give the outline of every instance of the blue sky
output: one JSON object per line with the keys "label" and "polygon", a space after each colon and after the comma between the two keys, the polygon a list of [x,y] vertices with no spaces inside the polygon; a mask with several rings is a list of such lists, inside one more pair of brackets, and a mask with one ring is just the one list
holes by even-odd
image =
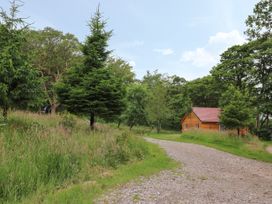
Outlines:
{"label": "blue sky", "polygon": [[[251,14],[254,6],[258,0],[157,0],[48,0],[24,0],[25,4],[20,15],[25,17],[29,17],[28,22],[34,22],[33,27],[40,29],[46,26],[75,34],[82,42],[89,33],[87,23],[99,3],[104,16],[108,21],[108,29],[114,29],[114,34],[110,41],[110,47],[115,55],[127,60],[134,68],[137,78],[141,78],[148,70],[152,71],[157,69],[162,73],[175,74],[184,77],[189,80],[207,75],[212,67],[218,63],[219,55],[228,47],[235,44],[241,44],[245,42],[245,37],[243,33],[245,29],[245,20],[248,15]],[[9,5],[8,0],[0,0],[0,6],[6,9]]]}

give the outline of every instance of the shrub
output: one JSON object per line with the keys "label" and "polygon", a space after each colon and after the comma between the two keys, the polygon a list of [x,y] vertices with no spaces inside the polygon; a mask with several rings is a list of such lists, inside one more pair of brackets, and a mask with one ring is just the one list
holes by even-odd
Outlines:
{"label": "shrub", "polygon": [[75,116],[67,112],[65,112],[61,114],[61,120],[59,124],[64,128],[68,130],[72,130],[75,126],[76,124],[76,120]]}
{"label": "shrub", "polygon": [[272,141],[272,128],[261,128],[263,129],[256,130],[256,136],[257,134],[259,138],[266,141]]}

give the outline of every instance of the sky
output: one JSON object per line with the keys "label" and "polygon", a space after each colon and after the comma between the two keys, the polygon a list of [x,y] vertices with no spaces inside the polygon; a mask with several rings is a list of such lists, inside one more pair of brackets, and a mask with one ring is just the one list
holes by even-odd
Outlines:
{"label": "sky", "polygon": [[[137,78],[140,79],[149,71],[157,70],[161,73],[165,73],[169,75],[177,75],[188,80],[195,79],[209,74],[209,72],[219,61],[221,53],[229,47],[236,44],[242,44],[246,42],[246,36],[243,34],[246,28],[245,21],[248,15],[252,14],[253,9],[258,0],[156,0],[43,0],[24,0],[24,5],[21,9],[20,17],[28,17],[27,21],[32,23],[33,28],[40,29],[49,26],[67,33],[68,32],[77,36],[82,43],[88,34],[90,34],[87,24],[99,4],[104,17],[108,21],[107,30],[113,30],[113,35],[109,43],[109,49],[113,51],[113,55],[124,59],[132,65]],[[0,6],[5,10],[9,8],[9,0],[0,0]]]}

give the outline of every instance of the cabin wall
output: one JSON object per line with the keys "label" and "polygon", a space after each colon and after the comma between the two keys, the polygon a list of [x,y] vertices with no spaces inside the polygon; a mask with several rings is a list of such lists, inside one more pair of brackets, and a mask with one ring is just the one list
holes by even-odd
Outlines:
{"label": "cabin wall", "polygon": [[219,123],[204,122],[202,123],[201,123],[200,127],[201,129],[214,130],[220,131],[219,124]]}
{"label": "cabin wall", "polygon": [[194,112],[192,112],[186,116],[185,117],[182,122],[181,124],[182,126],[182,130],[185,131],[189,129],[200,129],[213,130],[220,131],[219,123],[205,122],[201,122],[197,116],[196,116]]}
{"label": "cabin wall", "polygon": [[183,119],[181,126],[182,124],[182,130],[185,130],[183,131],[194,128],[199,128],[201,124],[201,122],[196,115],[192,112],[191,113],[186,116],[185,115],[184,121]]}

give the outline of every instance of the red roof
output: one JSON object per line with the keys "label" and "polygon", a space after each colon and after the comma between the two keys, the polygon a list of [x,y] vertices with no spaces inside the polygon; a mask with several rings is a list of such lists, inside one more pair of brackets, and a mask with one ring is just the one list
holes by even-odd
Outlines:
{"label": "red roof", "polygon": [[193,107],[193,111],[202,122],[219,122],[220,108],[215,108],[199,107]]}

